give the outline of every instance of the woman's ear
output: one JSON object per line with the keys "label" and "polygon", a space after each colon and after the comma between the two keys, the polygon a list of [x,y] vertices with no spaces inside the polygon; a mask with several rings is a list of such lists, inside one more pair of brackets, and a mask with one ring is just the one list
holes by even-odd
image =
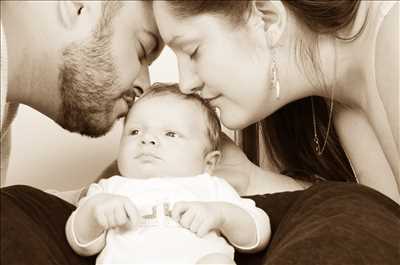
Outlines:
{"label": "woman's ear", "polygon": [[84,1],[67,0],[65,1],[58,1],[58,5],[59,15],[61,21],[65,28],[70,29],[77,25],[79,20],[88,10],[88,3]]}
{"label": "woman's ear", "polygon": [[208,153],[207,153],[205,157],[205,173],[212,175],[213,172],[215,168],[221,157],[221,152],[219,151],[212,151]]}
{"label": "woman's ear", "polygon": [[287,12],[285,7],[281,1],[273,0],[263,0],[259,1],[254,1],[254,7],[258,15],[260,15],[263,21],[265,26],[264,30],[266,34],[267,43],[271,47],[276,46],[286,29],[287,23]]}

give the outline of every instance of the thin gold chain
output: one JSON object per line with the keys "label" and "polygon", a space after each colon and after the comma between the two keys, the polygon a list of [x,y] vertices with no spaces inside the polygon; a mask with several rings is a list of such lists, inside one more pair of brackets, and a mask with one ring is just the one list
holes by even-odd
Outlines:
{"label": "thin gold chain", "polygon": [[334,91],[336,84],[336,40],[334,40],[334,67],[333,82],[333,86],[331,87],[330,104],[328,123],[328,125],[326,135],[321,149],[317,132],[316,125],[315,111],[313,97],[312,95],[311,97],[312,115],[313,121],[314,137],[313,142],[314,140],[315,150],[318,156],[322,155],[326,147],[329,136],[332,120],[333,113],[334,97]]}

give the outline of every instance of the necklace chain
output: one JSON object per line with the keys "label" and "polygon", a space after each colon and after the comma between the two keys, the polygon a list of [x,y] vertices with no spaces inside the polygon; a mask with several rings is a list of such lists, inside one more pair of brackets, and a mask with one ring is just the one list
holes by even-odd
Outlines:
{"label": "necklace chain", "polygon": [[330,101],[330,105],[328,123],[327,130],[323,144],[321,149],[321,147],[319,142],[319,138],[317,133],[316,124],[315,112],[314,105],[313,97],[311,97],[312,114],[314,131],[314,139],[313,139],[315,151],[319,156],[322,155],[326,147],[329,136],[332,121],[333,111],[333,107],[334,103],[333,98],[333,90],[332,88],[332,93]]}
{"label": "necklace chain", "polygon": [[322,155],[324,151],[328,141],[331,126],[333,113],[334,97],[334,91],[336,83],[336,42],[334,39],[334,68],[333,81],[333,85],[331,88],[330,102],[329,113],[328,124],[326,133],[322,148],[321,148],[318,135],[317,133],[315,111],[313,96],[311,96],[311,102],[312,112],[313,124],[314,136],[313,140],[315,152],[320,156]]}

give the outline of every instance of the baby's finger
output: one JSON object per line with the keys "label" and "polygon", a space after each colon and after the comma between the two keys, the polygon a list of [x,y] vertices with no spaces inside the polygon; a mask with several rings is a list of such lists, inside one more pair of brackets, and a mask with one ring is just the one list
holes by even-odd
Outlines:
{"label": "baby's finger", "polygon": [[108,224],[108,228],[113,228],[117,226],[116,223],[114,212],[112,209],[110,212],[109,210],[106,214]]}
{"label": "baby's finger", "polygon": [[190,225],[190,230],[195,233],[197,233],[199,229],[200,225],[201,225],[203,220],[200,217],[196,216],[192,222],[191,227]]}
{"label": "baby's finger", "polygon": [[126,214],[129,219],[129,223],[133,226],[136,226],[139,222],[141,218],[141,217],[135,205],[130,200],[126,200],[124,203],[124,209]]}
{"label": "baby's finger", "polygon": [[94,213],[95,218],[98,224],[105,229],[109,228],[108,227],[108,223],[107,218],[104,212],[99,208],[95,208]]}
{"label": "baby's finger", "polygon": [[188,229],[190,229],[190,227],[195,217],[195,212],[193,211],[187,210],[182,216],[179,222],[182,226]]}
{"label": "baby's finger", "polygon": [[127,222],[128,218],[125,210],[123,205],[121,205],[114,208],[114,214],[115,222],[117,226],[121,226],[125,224]]}
{"label": "baby's finger", "polygon": [[171,217],[177,222],[179,222],[181,218],[182,214],[184,214],[189,208],[189,204],[186,202],[178,202],[174,204],[171,214]]}

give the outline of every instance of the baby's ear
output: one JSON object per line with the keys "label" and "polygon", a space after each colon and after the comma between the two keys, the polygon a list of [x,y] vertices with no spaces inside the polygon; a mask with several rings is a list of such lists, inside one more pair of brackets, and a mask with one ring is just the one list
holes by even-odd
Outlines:
{"label": "baby's ear", "polygon": [[205,170],[203,170],[211,176],[215,168],[221,157],[221,152],[219,151],[212,151],[208,153],[207,154],[205,157]]}

